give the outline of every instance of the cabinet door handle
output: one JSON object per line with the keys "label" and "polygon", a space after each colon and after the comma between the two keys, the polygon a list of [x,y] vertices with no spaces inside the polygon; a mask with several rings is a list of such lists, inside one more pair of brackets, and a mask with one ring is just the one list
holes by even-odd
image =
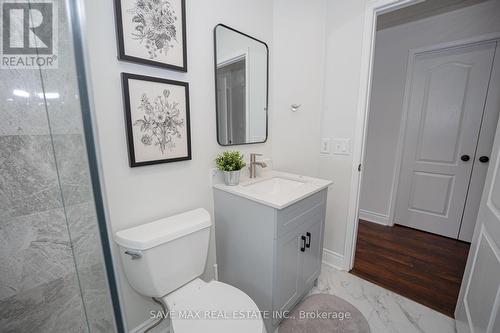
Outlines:
{"label": "cabinet door handle", "polygon": [[302,235],[301,237],[302,245],[300,249],[301,252],[305,252],[306,242],[306,237]]}
{"label": "cabinet door handle", "polygon": [[307,238],[306,247],[309,248],[310,248],[311,244],[311,233],[309,232],[306,233]]}

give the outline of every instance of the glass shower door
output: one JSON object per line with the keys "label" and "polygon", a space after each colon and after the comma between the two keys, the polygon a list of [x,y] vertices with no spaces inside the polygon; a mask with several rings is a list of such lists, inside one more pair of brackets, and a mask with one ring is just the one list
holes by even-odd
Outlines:
{"label": "glass shower door", "polygon": [[[8,18],[11,24],[1,24],[2,33],[10,36],[10,46],[16,46],[19,59],[25,59],[31,50],[30,58],[46,60],[31,64],[15,62],[3,62],[0,74],[0,332],[66,333],[71,332],[122,332],[122,326],[104,218],[103,205],[99,190],[92,135],[88,125],[88,104],[79,39],[74,44],[71,26],[78,26],[68,13],[74,13],[75,3],[62,0],[2,1],[2,19]],[[45,28],[33,29],[31,39],[16,40],[16,36],[22,35],[24,26]],[[52,54],[46,53],[49,44]],[[46,34],[50,27],[53,35]],[[4,47],[2,57],[7,56]],[[49,56],[53,56],[52,62],[48,62]]]}

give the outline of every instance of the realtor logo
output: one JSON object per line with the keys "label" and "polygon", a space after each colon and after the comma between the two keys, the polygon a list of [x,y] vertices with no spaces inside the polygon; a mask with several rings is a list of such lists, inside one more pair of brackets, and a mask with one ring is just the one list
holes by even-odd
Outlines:
{"label": "realtor logo", "polygon": [[51,68],[57,68],[57,11],[56,4],[52,1],[45,0],[31,1],[0,0],[1,8],[1,18],[2,22],[1,27],[1,68],[33,68],[40,67],[44,69]]}

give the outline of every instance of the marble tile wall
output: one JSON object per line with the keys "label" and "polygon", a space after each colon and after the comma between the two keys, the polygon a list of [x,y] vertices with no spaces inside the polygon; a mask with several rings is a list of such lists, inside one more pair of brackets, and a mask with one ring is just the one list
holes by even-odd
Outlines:
{"label": "marble tile wall", "polygon": [[57,92],[60,98],[47,101],[47,110],[53,140],[55,156],[66,214],[66,218],[72,243],[75,262],[81,288],[83,301],[86,311],[90,332],[94,333],[99,332],[111,333],[115,331],[113,312],[100,238],[85,143],[79,96],[78,77],[74,60],[73,44],[66,12],[65,0],[57,0],[59,12],[59,71],[40,70],[45,92]]}
{"label": "marble tile wall", "polygon": [[[64,0],[56,0],[58,9],[59,57],[58,69],[27,70],[23,69],[1,69],[0,94],[0,327],[1,333],[20,332],[52,333],[67,332],[102,332],[111,333],[115,331],[112,306],[102,252],[85,146],[73,49]],[[44,93],[51,93],[58,98],[44,99],[39,97]]]}
{"label": "marble tile wall", "polygon": [[57,175],[56,163],[51,142],[51,137],[47,134],[0,135],[0,260],[0,332],[13,332],[88,332],[84,306],[79,286],[70,236]]}

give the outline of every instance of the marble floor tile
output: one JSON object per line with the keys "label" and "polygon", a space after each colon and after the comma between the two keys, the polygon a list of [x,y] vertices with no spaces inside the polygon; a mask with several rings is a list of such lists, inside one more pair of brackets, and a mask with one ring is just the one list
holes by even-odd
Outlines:
{"label": "marble floor tile", "polygon": [[[359,309],[369,322],[371,333],[456,333],[455,324],[453,319],[415,302],[355,276],[347,272],[337,270],[323,264],[321,274],[318,281],[318,286],[311,290],[310,294],[324,293],[338,296],[349,302]],[[154,329],[151,333],[169,333],[169,323],[165,320],[160,326]],[[279,333],[279,329],[275,333]]]}
{"label": "marble floor tile", "polygon": [[451,333],[455,332],[455,323],[453,319],[415,302],[369,282],[359,278],[347,272],[337,270],[323,264],[321,274],[318,281],[318,286],[312,289],[310,294],[323,293],[335,295],[344,299],[352,304],[361,311],[369,322],[372,333]]}

